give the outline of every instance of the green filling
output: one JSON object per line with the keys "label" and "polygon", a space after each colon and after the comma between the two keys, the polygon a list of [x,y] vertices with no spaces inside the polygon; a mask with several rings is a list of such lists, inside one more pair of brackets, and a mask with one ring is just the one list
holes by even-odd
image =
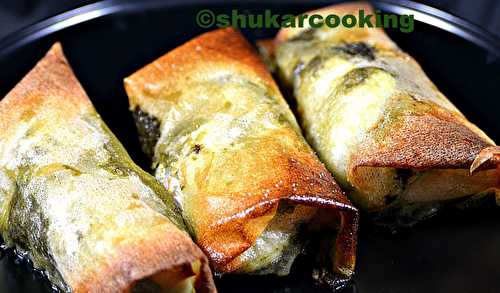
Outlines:
{"label": "green filling", "polygon": [[19,190],[15,193],[13,197],[8,220],[9,225],[5,235],[7,245],[15,247],[20,254],[26,255],[33,263],[36,268],[43,268],[45,276],[59,288],[69,292],[70,288],[65,283],[62,276],[55,266],[55,262],[48,245],[49,220],[45,215],[44,211],[39,202],[39,196],[44,193],[42,185],[39,190],[27,190],[23,187],[27,186],[32,175],[28,168],[23,168],[18,171],[18,179],[17,183]]}
{"label": "green filling", "polygon": [[292,265],[295,259],[303,250],[307,241],[305,241],[303,233],[299,233],[301,225],[305,224],[302,222],[294,223],[286,216],[293,212],[294,207],[290,205],[291,211],[287,208],[287,204],[280,204],[279,210],[269,225],[256,241],[252,247],[247,250],[238,257],[242,260],[242,264],[238,271],[240,273],[245,273],[261,275],[268,274],[275,274],[279,276],[284,276],[289,274]]}
{"label": "green filling", "polygon": [[[268,131],[281,128],[291,128],[301,133],[291,112],[285,102],[269,89],[244,78],[222,75],[195,83],[182,97],[182,103],[177,103],[170,108],[176,115],[175,122],[159,116],[162,125],[160,138],[154,148],[155,152],[153,156],[156,178],[173,193],[179,207],[183,209],[187,207],[194,210],[181,210],[193,238],[196,239],[196,228],[189,216],[196,216],[196,207],[188,205],[196,195],[189,192],[194,186],[186,186],[185,178],[197,174],[195,170],[203,170],[207,165],[212,166],[212,156],[222,157],[240,149],[252,149]],[[238,271],[242,273],[287,275],[294,260],[304,247],[304,240],[298,232],[298,228],[303,223],[285,222],[286,214],[279,213],[252,247],[242,255],[243,264]],[[146,121],[136,118],[140,135],[148,135],[142,130],[148,127],[140,125]],[[222,179],[229,187],[234,179],[228,174],[227,178]],[[147,143],[147,136],[140,140]],[[164,113],[164,117],[170,117],[170,113]]]}
{"label": "green filling", "polygon": [[324,224],[318,225],[317,221],[324,223],[325,219],[320,217],[330,216],[315,210],[307,217],[297,219],[293,214],[295,210],[299,206],[282,202],[279,206],[277,213],[265,230],[256,241],[253,246],[244,252],[239,258],[243,263],[237,272],[258,275],[271,274],[275,274],[279,276],[284,276],[288,275],[296,259],[302,254],[306,254],[311,251],[314,259],[308,261],[307,265],[312,265],[323,273],[330,272],[335,258],[335,243],[337,232],[337,221],[333,219],[329,222],[332,226],[326,228]]}
{"label": "green filling", "polygon": [[[102,234],[98,231],[109,223],[112,228],[115,221],[110,213],[109,222],[97,222],[91,217],[78,217],[76,211],[93,214],[89,210],[102,208],[99,204],[102,195],[104,203],[106,197],[118,196],[115,194],[99,194],[100,187],[109,190],[114,187],[96,186],[96,182],[123,183],[116,193],[130,195],[131,199],[125,197],[117,199],[119,206],[135,202],[139,199],[150,208],[142,208],[152,215],[163,214],[180,228],[185,229],[183,222],[177,212],[172,199],[155,179],[134,164],[124,149],[96,113],[76,119],[75,124],[61,125],[59,120],[51,124],[42,120],[29,125],[36,126],[37,132],[30,129],[16,143],[24,146],[29,142],[30,149],[18,148],[12,161],[15,162],[15,171],[0,169],[0,230],[7,245],[15,248],[19,253],[32,261],[34,268],[42,270],[47,277],[55,286],[64,291],[70,291],[62,274],[72,265],[67,256],[65,243],[70,243],[76,255],[71,255],[77,262],[74,267],[90,265],[84,264],[89,242],[98,241]],[[65,190],[73,196],[81,189],[81,196],[91,195],[97,198],[83,198],[65,202],[65,197],[71,196],[61,191]],[[82,136],[97,135],[92,141],[80,140]],[[89,227],[84,234],[78,227]],[[81,176],[86,176],[90,181],[82,182]],[[68,262],[63,265],[55,260],[58,259]],[[62,208],[61,214],[51,208]],[[148,221],[152,218],[137,218]],[[86,146],[92,143],[99,145]],[[156,196],[160,197],[163,201],[158,200]],[[113,212],[121,215],[120,211]],[[63,133],[59,137],[56,133]],[[92,255],[87,256],[92,259]]]}
{"label": "green filling", "polygon": [[160,136],[160,123],[158,119],[144,112],[137,106],[132,113],[138,130],[140,142],[144,153],[149,156],[152,157],[154,153],[154,148]]}
{"label": "green filling", "polygon": [[356,43],[347,43],[337,46],[335,46],[331,47],[332,50],[341,52],[347,54],[351,56],[358,56],[364,58],[365,58],[371,61],[375,60],[375,49],[372,47],[363,42],[358,42]]}

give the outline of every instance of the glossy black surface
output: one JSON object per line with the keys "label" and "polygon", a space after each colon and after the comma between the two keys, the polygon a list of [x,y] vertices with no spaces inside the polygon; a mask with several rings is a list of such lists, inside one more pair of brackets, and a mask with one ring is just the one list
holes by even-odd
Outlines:
{"label": "glossy black surface", "polygon": [[[221,12],[236,8],[250,12],[258,12],[268,8],[277,13],[297,13],[326,5],[324,1],[306,4],[286,3],[269,5],[253,2],[226,4],[197,5],[195,1],[187,0],[182,4],[170,4],[164,1],[146,1],[123,5],[121,1],[111,1],[54,18],[15,35],[0,43],[0,96],[4,96],[44,54],[54,41],[61,40],[67,56],[77,76],[104,120],[123,143],[135,161],[147,170],[148,164],[140,150],[135,129],[122,83],[122,79],[166,52],[204,31],[196,26],[194,18],[198,9],[209,8]],[[500,288],[500,210],[492,205],[491,209],[462,212],[448,211],[412,229],[393,235],[374,231],[368,223],[362,222],[356,277],[353,284],[342,292],[498,292]],[[415,57],[433,81],[468,118],[484,130],[496,141],[500,141],[500,79],[499,42],[476,27],[434,10],[405,1],[402,6],[386,0],[377,4],[386,11],[407,13],[413,9],[426,16],[421,18],[439,27],[417,22],[413,33],[405,34],[398,31],[389,31],[390,36],[406,51]],[[315,292],[319,290],[308,277],[303,260],[295,265],[291,276],[284,278],[232,277],[217,281],[221,292]],[[16,265],[14,256],[0,258],[0,292],[45,292],[50,288],[23,264]],[[244,34],[252,40],[274,36],[274,30],[245,30]],[[93,11],[106,15],[74,25],[73,17]],[[443,26],[452,32],[443,31]],[[431,14],[438,16],[429,18]]]}

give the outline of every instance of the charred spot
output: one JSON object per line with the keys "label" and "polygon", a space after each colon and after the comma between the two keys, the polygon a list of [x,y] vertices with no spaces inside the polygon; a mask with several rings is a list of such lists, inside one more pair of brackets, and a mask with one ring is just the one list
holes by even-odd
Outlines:
{"label": "charred spot", "polygon": [[349,55],[354,56],[359,56],[365,58],[369,60],[375,60],[375,49],[372,47],[363,42],[360,42],[356,43],[348,43],[341,46],[337,46],[332,49],[338,50]]}
{"label": "charred spot", "polygon": [[192,149],[192,150],[195,154],[199,154],[200,150],[201,152],[202,146],[198,144],[195,144]]}
{"label": "charred spot", "polygon": [[142,148],[143,152],[150,157],[152,157],[154,153],[154,149],[157,142],[160,136],[160,121],[156,118],[141,110],[140,107],[136,107],[133,112],[134,120],[139,134],[139,138]]}

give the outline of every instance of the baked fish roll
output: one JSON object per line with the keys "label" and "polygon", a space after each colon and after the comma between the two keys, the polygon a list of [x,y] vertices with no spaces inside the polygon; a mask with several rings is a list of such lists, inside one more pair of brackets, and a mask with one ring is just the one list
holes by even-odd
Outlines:
{"label": "baked fish roll", "polygon": [[151,176],[134,164],[126,152],[98,115],[70,68],[59,44],[55,44],[46,55],[35,67],[0,103],[0,232],[7,245],[16,249],[31,260],[35,268],[43,271],[54,286],[66,292],[215,292],[207,259],[185,231],[182,219],[176,215],[174,205],[166,190]]}
{"label": "baked fish roll", "polygon": [[157,179],[174,194],[174,199],[196,242],[208,256],[216,273],[235,273],[287,275],[296,257],[317,234],[325,247],[317,251],[320,264],[315,276],[323,281],[335,274],[345,279],[351,275],[354,269],[358,212],[348,201],[332,177],[304,140],[294,117],[270,75],[252,48],[238,31],[231,29],[222,29],[204,34],[175,49],[127,78],[125,85],[146,153],[153,154],[153,165]]}
{"label": "baked fish roll", "polygon": [[[471,175],[471,166],[482,150],[489,148],[489,154],[500,150],[489,137],[464,117],[460,112],[432,83],[415,60],[397,47],[381,29],[364,27],[346,28],[342,26],[331,28],[325,26],[320,28],[285,28],[280,30],[272,45],[268,42],[261,42],[261,51],[274,58],[277,73],[284,86],[288,88],[296,100],[299,119],[307,140],[357,207],[378,213],[383,212],[404,218],[417,220],[429,216],[445,203],[461,201],[471,197],[475,198],[490,194],[499,194],[499,186],[495,169],[500,160],[498,156],[489,155]],[[338,5],[312,12],[324,15],[335,14],[341,17],[347,14],[356,14],[363,9],[366,15],[375,14],[368,4],[358,2]]]}

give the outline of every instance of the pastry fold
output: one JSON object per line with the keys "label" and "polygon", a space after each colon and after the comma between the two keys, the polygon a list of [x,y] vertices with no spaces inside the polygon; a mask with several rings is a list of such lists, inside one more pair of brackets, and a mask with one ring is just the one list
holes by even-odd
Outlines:
{"label": "pastry fold", "polygon": [[7,245],[16,249],[31,260],[35,268],[40,269],[58,289],[69,292],[168,292],[215,292],[207,259],[185,231],[182,219],[176,215],[174,205],[166,190],[151,176],[135,165],[126,152],[98,115],[73,73],[62,52],[61,46],[57,42],[47,54],[0,103],[0,232]]}
{"label": "pastry fold", "polygon": [[152,155],[156,178],[172,193],[196,242],[208,256],[216,273],[287,274],[294,259],[317,234],[325,247],[316,251],[322,263],[314,276],[326,282],[330,271],[344,278],[351,276],[354,269],[358,215],[356,210],[346,198],[332,177],[304,140],[294,117],[272,78],[253,49],[238,31],[231,29],[222,29],[204,34],[177,48],[125,79],[125,86],[146,153]]}
{"label": "pastry fold", "polygon": [[[275,68],[281,82],[293,94],[300,122],[306,138],[356,206],[364,210],[404,217],[416,220],[429,216],[444,204],[499,193],[498,173],[494,170],[500,161],[498,154],[500,149],[487,135],[466,119],[454,105],[436,88],[413,58],[399,49],[380,28],[343,27],[331,28],[325,26],[320,28],[282,28],[274,40],[259,42],[261,51]],[[341,17],[347,14],[358,15],[359,10],[364,10],[364,15],[375,14],[370,6],[362,1],[328,7],[311,13],[324,15],[335,14]]]}

